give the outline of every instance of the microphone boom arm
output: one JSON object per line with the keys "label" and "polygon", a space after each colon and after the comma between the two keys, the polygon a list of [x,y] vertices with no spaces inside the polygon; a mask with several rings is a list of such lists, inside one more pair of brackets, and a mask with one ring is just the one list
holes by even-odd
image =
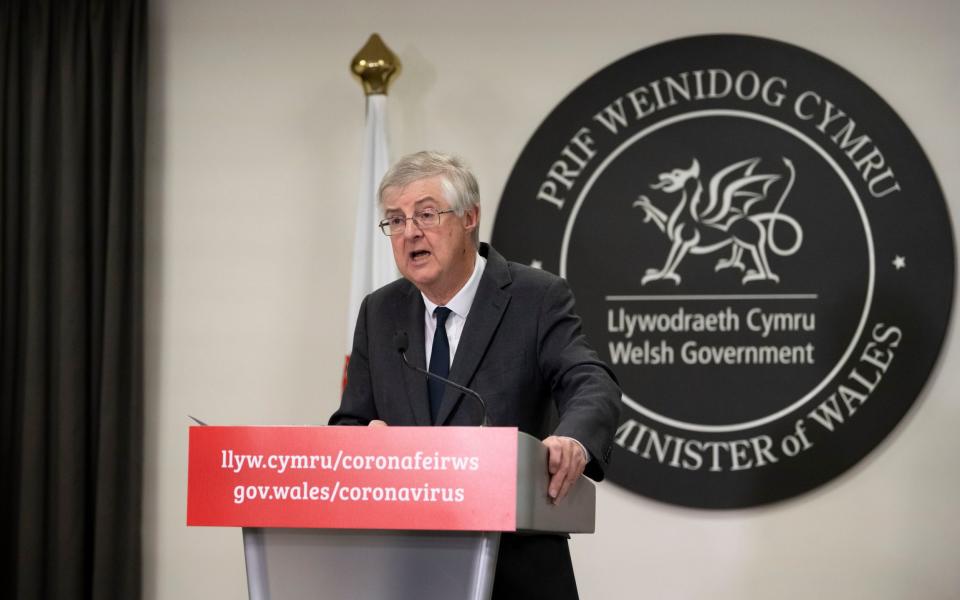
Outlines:
{"label": "microphone boom arm", "polygon": [[428,377],[442,382],[476,399],[480,404],[482,411],[482,421],[481,426],[489,426],[489,421],[487,415],[487,406],[485,402],[477,392],[441,376],[435,374],[409,363],[405,353],[408,345],[408,337],[405,331],[396,331],[394,338],[394,344],[404,364],[409,368]]}

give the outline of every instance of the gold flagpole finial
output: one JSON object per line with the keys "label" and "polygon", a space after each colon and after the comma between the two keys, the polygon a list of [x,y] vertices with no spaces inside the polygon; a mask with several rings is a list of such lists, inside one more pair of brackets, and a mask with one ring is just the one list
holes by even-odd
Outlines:
{"label": "gold flagpole finial", "polygon": [[365,95],[387,94],[391,80],[399,73],[401,66],[400,60],[385,44],[378,34],[374,33],[353,58],[351,62],[351,71],[362,83]]}

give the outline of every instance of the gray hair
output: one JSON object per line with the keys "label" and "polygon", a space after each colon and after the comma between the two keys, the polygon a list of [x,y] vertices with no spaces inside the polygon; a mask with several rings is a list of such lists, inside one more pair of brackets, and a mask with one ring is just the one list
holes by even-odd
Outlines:
{"label": "gray hair", "polygon": [[[445,198],[457,216],[462,217],[467,210],[480,205],[479,187],[476,178],[462,159],[455,156],[433,151],[421,151],[401,157],[385,174],[378,189],[378,202],[382,208],[385,189],[393,187],[402,188],[416,181],[427,178],[439,176],[441,180],[441,185]],[[479,219],[473,234],[473,241],[479,248]]]}

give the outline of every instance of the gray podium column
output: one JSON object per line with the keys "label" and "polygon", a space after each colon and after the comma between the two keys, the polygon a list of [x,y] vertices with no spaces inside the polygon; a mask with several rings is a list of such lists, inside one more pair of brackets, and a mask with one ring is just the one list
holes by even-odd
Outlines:
{"label": "gray podium column", "polygon": [[[243,535],[249,594],[250,600],[377,599],[446,600],[452,599],[487,600],[491,597],[500,536],[500,532],[244,528]],[[517,531],[543,533],[590,533],[594,532],[595,488],[594,483],[582,477],[559,506],[553,506],[547,495],[546,449],[533,437],[520,432],[518,439],[517,498]]]}

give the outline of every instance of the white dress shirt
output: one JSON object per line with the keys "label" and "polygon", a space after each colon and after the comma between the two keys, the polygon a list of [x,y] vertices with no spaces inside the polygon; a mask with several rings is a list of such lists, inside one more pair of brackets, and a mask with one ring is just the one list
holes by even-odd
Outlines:
{"label": "white dress shirt", "polygon": [[[477,254],[473,272],[465,284],[445,306],[452,311],[446,321],[446,329],[450,350],[450,360],[452,364],[466,320],[475,297],[486,263],[485,258]],[[425,306],[424,323],[426,362],[429,366],[432,353],[433,340],[436,330],[436,318],[433,312],[438,306],[421,293]]]}

